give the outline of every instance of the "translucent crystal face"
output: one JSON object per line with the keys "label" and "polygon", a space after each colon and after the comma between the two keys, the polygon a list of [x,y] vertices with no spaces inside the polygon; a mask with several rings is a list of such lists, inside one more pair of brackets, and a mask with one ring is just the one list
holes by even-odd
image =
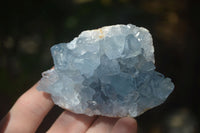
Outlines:
{"label": "translucent crystal face", "polygon": [[83,31],[80,35],[68,43],[62,43],[52,46],[51,51],[54,62],[54,69],[43,72],[43,77],[40,81],[37,89],[43,91],[50,93],[55,104],[77,113],[85,114],[90,116],[95,115],[100,115],[114,117],[119,117],[130,116],[134,117],[139,115],[148,109],[152,108],[164,102],[173,89],[174,85],[169,78],[165,78],[162,74],[155,71],[154,60],[154,50],[150,33],[144,28],[134,26],[134,25],[129,24],[127,25],[116,25],[104,27],[94,30]]}

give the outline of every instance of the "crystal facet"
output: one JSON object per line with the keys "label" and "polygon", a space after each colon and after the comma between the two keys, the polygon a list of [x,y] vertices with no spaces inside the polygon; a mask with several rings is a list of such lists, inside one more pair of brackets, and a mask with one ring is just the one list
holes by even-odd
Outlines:
{"label": "crystal facet", "polygon": [[51,51],[54,63],[54,68],[46,71],[42,74],[43,77],[40,81],[37,89],[51,94],[54,103],[64,108],[72,111],[76,113],[85,114],[90,116],[95,115],[100,115],[114,117],[119,117],[130,116],[134,117],[139,115],[148,109],[152,108],[164,102],[173,89],[174,85],[169,78],[165,78],[162,74],[155,71],[154,58],[154,49],[151,35],[147,29],[130,24],[126,25],[116,25],[103,27],[99,29],[84,31],[77,37],[68,43],[61,43],[51,47]]}

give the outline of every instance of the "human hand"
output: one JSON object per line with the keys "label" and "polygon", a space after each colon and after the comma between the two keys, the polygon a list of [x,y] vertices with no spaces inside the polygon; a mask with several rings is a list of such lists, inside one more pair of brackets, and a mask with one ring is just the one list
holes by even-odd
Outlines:
{"label": "human hand", "polygon": [[[51,99],[50,95],[44,92],[40,92],[36,89],[36,85],[35,85],[26,92],[19,98],[11,109],[5,117],[1,120],[0,125],[0,133],[34,133],[37,129],[41,123],[44,118],[54,105],[53,101]],[[57,119],[47,132],[50,133],[106,133],[136,133],[137,127],[136,120],[127,117],[123,118],[113,118],[98,116],[90,117],[85,115],[77,114],[65,110]]]}

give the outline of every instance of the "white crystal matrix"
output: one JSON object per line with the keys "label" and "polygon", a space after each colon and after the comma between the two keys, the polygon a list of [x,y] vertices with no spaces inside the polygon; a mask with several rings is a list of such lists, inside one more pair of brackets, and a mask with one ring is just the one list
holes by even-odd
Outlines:
{"label": "white crystal matrix", "polygon": [[114,117],[119,117],[130,116],[134,117],[139,115],[145,111],[158,105],[164,102],[173,89],[174,85],[169,78],[165,78],[162,74],[155,71],[154,58],[154,49],[151,36],[147,29],[130,24],[126,25],[118,25],[108,26],[93,30],[84,31],[77,37],[68,43],[61,43],[51,47],[51,51],[54,63],[54,68],[43,72],[42,77],[37,88],[37,89],[51,94],[54,103],[73,112],[80,114],[85,114],[90,116],[95,115],[100,115]]}

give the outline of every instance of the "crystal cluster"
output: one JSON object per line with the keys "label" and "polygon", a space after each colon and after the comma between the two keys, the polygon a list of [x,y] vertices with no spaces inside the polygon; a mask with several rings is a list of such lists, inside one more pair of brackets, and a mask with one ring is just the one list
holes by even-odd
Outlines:
{"label": "crystal cluster", "polygon": [[43,72],[42,77],[37,88],[37,89],[51,94],[54,103],[64,108],[79,114],[85,114],[90,116],[95,115],[100,115],[114,117],[119,117],[130,116],[134,117],[139,115],[145,111],[158,105],[164,102],[173,89],[174,85],[170,78],[166,78],[160,73],[155,71],[154,58],[154,49],[151,36],[147,29],[130,24],[126,25],[116,25],[103,27],[99,29],[83,31],[80,35],[68,43],[61,43],[51,47],[51,51],[54,63],[54,68]]}

